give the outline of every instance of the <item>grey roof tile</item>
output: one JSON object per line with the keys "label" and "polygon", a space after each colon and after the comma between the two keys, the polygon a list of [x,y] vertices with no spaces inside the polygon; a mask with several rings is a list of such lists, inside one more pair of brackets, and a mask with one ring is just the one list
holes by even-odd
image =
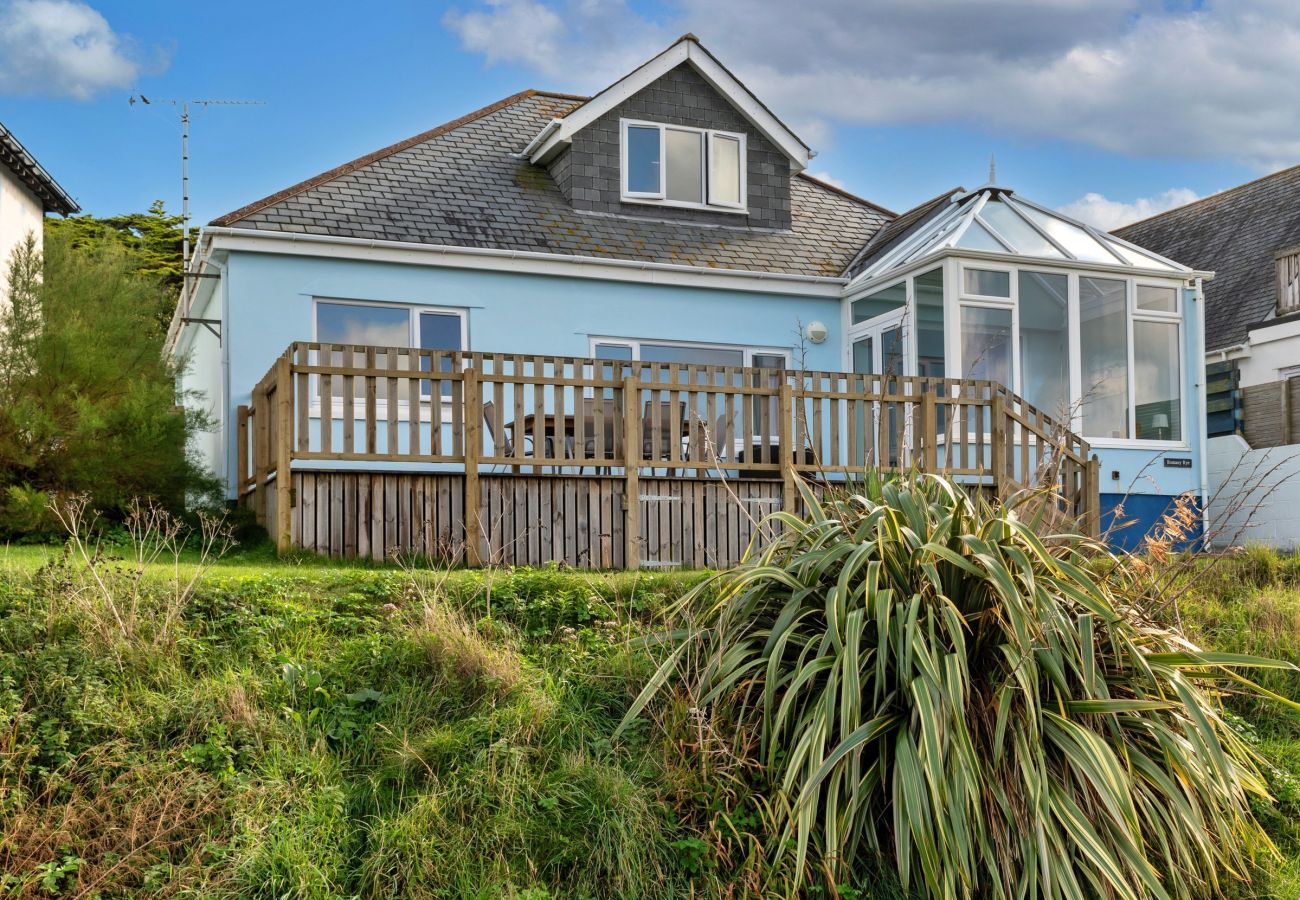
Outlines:
{"label": "grey roof tile", "polygon": [[[787,230],[723,227],[584,213],[574,210],[545,170],[513,156],[551,119],[569,112],[581,98],[531,91],[516,95],[461,119],[328,172],[213,221],[213,225],[304,233],[320,233],[420,243],[524,250],[792,274],[839,276],[868,241],[891,219],[886,211],[809,177],[797,176],[791,180],[791,228]],[[574,173],[575,185],[587,176]]]}
{"label": "grey roof tile", "polygon": [[1276,307],[1274,252],[1300,243],[1300,166],[1296,166],[1113,231],[1117,236],[1196,269],[1215,271],[1215,278],[1206,284],[1206,350],[1222,349],[1247,340],[1249,329],[1267,319]]}

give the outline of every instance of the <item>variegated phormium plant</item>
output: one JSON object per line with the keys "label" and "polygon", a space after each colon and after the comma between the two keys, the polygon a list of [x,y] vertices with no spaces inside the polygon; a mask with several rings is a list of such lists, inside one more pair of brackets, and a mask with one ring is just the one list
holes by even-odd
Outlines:
{"label": "variegated phormium plant", "polygon": [[768,548],[682,602],[691,626],[674,636],[675,647],[627,714],[626,725],[664,689],[683,687],[697,702],[761,733],[761,755],[775,821],[770,853],[796,853],[794,871],[822,870],[842,884],[869,861],[892,860],[905,889],[930,898],[1210,897],[1249,874],[1253,854],[1271,846],[1250,811],[1249,798],[1268,796],[1254,756],[1221,717],[1220,689],[1259,690],[1241,674],[1242,668],[1291,664],[1202,650],[1142,617],[1122,587],[1123,563],[1089,565],[1105,549],[1072,535],[1040,536],[1016,512],[1036,505],[1021,498],[997,505],[971,498],[961,486],[937,477],[918,475],[868,482],[820,501],[804,486],[805,518],[777,514],[785,533]]}

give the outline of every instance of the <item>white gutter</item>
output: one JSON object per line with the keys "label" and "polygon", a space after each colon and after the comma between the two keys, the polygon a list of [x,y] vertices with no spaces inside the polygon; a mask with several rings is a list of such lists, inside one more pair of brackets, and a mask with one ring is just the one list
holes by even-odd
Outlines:
{"label": "white gutter", "polygon": [[1249,342],[1244,342],[1217,350],[1213,351],[1207,351],[1206,357],[1217,356],[1221,362],[1229,360],[1229,354],[1240,354],[1236,358],[1241,358],[1250,356],[1250,346]]}
{"label": "white gutter", "polygon": [[1194,300],[1197,310],[1196,341],[1197,379],[1196,383],[1200,410],[1199,446],[1200,464],[1200,481],[1202,540],[1204,542],[1209,534],[1210,523],[1208,512],[1209,498],[1208,461],[1208,431],[1207,380],[1205,362],[1205,308],[1202,277],[1198,276],[1194,280]]}
{"label": "white gutter", "polygon": [[970,250],[964,248],[942,247],[924,256],[864,280],[862,275],[845,290],[844,298],[852,300],[884,284],[895,281],[909,273],[930,267],[946,257],[959,257],[965,259],[984,260],[1039,270],[1065,269],[1116,274],[1130,277],[1134,275],[1166,279],[1211,279],[1215,273],[1185,269],[1174,271],[1144,268],[1136,266],[1034,257],[1011,253]]}
{"label": "white gutter", "polygon": [[[778,291],[777,285],[806,286],[803,292],[838,298],[848,279],[838,276],[822,276],[730,269],[588,256],[372,239],[220,227],[204,229],[204,238],[222,239],[220,248],[214,243],[209,249],[238,249],[253,252],[306,252],[308,248],[347,248],[385,252],[391,256],[407,256],[411,262],[437,258],[446,261],[432,264],[455,265],[458,260],[465,267],[501,268],[490,263],[513,261],[526,264],[518,268],[548,274],[576,274],[572,270],[594,270],[588,277],[606,277],[616,280],[628,280],[631,272],[663,273],[691,280],[698,278],[753,283],[752,290]],[[811,286],[833,287],[838,290],[806,291]],[[286,246],[284,250],[268,249],[274,245]],[[607,275],[595,274],[606,269]]]}
{"label": "white gutter", "polygon": [[562,125],[563,120],[559,118],[553,118],[547,124],[519,154],[513,154],[516,158],[525,159],[530,159],[534,151],[549,138],[552,133]]}
{"label": "white gutter", "polygon": [[189,266],[183,279],[182,290],[177,302],[177,306],[169,326],[164,345],[164,355],[170,355],[179,343],[183,326],[181,320],[189,315],[194,306],[197,295],[203,285],[204,279],[192,274],[202,272],[205,265],[216,265],[224,274],[224,268],[211,259],[212,252],[211,241],[206,241],[208,246],[205,253],[201,249],[205,240],[205,234],[200,234],[199,244],[191,258]]}

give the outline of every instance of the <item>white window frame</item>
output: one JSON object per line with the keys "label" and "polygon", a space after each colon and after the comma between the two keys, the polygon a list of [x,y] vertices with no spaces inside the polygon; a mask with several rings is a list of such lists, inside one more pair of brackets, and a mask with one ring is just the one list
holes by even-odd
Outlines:
{"label": "white window frame", "polygon": [[[1177,328],[1176,344],[1178,348],[1179,427],[1182,435],[1179,439],[1165,441],[1134,437],[1123,442],[1120,446],[1137,447],[1190,449],[1187,434],[1188,429],[1186,376],[1187,370],[1184,323],[1182,314],[1184,307],[1183,286],[1173,285],[1175,292],[1175,308],[1173,312],[1150,310],[1140,310],[1137,306],[1137,287],[1141,285],[1160,287],[1170,287],[1169,282],[1135,277],[1126,279],[1128,296],[1129,394],[1128,400],[1130,434],[1136,435],[1136,381],[1134,377],[1136,356],[1134,337],[1134,322],[1141,321],[1174,324]],[[1092,441],[1093,446],[1106,446],[1105,441]]]}
{"label": "white window frame", "polygon": [[[745,134],[642,120],[621,118],[620,123],[620,198],[623,202],[722,212],[747,214],[747,139]],[[665,133],[669,130],[687,132],[702,135],[701,178],[703,201],[699,203],[667,199],[666,194],[667,166]],[[659,134],[659,188],[657,192],[634,192],[628,188],[628,127],[656,128]],[[739,141],[739,192],[740,202],[736,204],[712,201],[711,164],[715,136]]]}
{"label": "white window frame", "polygon": [[[596,345],[601,344],[615,345],[629,347],[632,352],[632,362],[642,362],[640,355],[642,344],[717,350],[737,350],[743,352],[743,367],[753,367],[753,356],[758,355],[782,356],[785,360],[788,368],[792,367],[792,350],[787,348],[717,342],[708,342],[655,338],[634,338],[619,336],[588,334],[588,357],[595,359]],[[601,362],[626,362],[628,361],[602,359]]]}
{"label": "white window frame", "polygon": [[[1046,260],[1026,260],[1023,264],[951,255],[941,262],[930,261],[914,266],[877,285],[844,298],[841,308],[841,322],[846,335],[843,357],[844,371],[852,371],[852,344],[873,321],[852,324],[852,302],[904,282],[907,286],[907,318],[912,319],[915,311],[914,278],[940,267],[944,274],[945,367],[948,378],[963,378],[964,365],[961,355],[961,306],[1011,307],[1013,326],[1012,384],[1006,387],[1019,396],[1023,396],[1020,344],[1019,275],[1021,271],[1064,275],[1068,278],[1067,315],[1069,368],[1069,399],[1073,413],[1069,427],[1095,448],[1191,452],[1189,430],[1193,424],[1188,415],[1193,393],[1187,389],[1188,361],[1185,284],[1181,278],[1087,270],[1053,264]],[[1178,328],[1181,439],[1165,441],[1141,438],[1090,437],[1083,432],[1081,398],[1083,394],[1079,278],[1090,277],[1125,282],[1129,376],[1127,387],[1128,426],[1130,434],[1136,433],[1134,320],[1176,323]],[[964,292],[966,268],[1009,272],[1011,297],[990,296]],[[1176,292],[1176,311],[1170,312],[1136,309],[1137,285],[1172,287]],[[916,371],[916,341],[909,335],[907,356],[910,374]]]}
{"label": "white window frame", "polygon": [[[468,352],[469,346],[468,309],[461,307],[449,307],[386,301],[356,300],[340,297],[312,296],[312,342],[320,343],[318,328],[318,312],[321,305],[365,306],[389,309],[405,309],[408,313],[408,324],[407,349],[418,349],[420,314],[425,313],[456,316],[460,319],[461,352]],[[314,418],[321,415],[319,391],[316,380],[319,376],[312,376],[309,414]],[[408,418],[409,400],[398,400],[399,421]],[[333,402],[335,418],[343,414],[343,402],[341,397],[335,397]],[[387,398],[377,400],[377,414],[387,415]],[[420,401],[425,409],[431,405],[431,395],[425,393],[422,386]],[[450,398],[439,397],[444,410],[450,410]],[[430,381],[435,380],[431,372]]]}

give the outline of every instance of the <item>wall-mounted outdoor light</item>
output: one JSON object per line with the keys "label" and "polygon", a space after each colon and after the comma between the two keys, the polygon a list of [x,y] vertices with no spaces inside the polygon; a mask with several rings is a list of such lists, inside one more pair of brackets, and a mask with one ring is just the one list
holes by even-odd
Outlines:
{"label": "wall-mounted outdoor light", "polygon": [[828,338],[828,329],[826,325],[820,321],[812,321],[805,327],[805,336],[812,344],[821,344]]}

